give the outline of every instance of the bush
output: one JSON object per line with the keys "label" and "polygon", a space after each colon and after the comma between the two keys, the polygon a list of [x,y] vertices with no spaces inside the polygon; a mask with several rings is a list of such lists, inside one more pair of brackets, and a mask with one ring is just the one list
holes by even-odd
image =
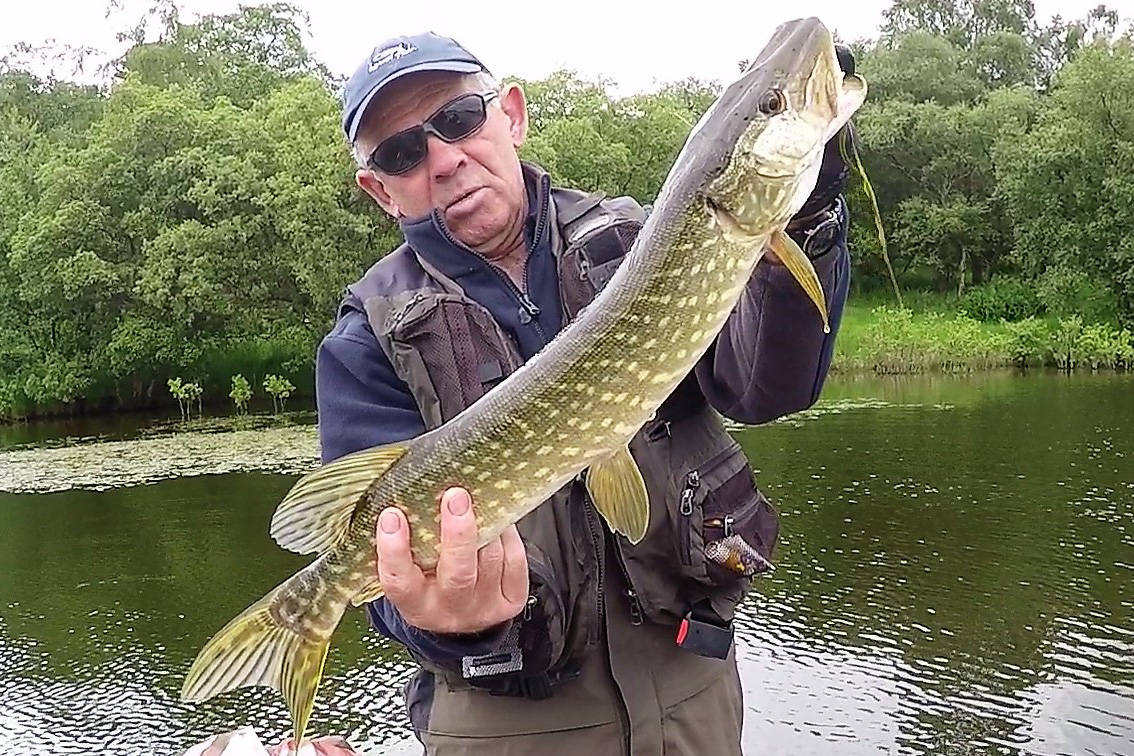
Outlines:
{"label": "bush", "polygon": [[242,374],[238,374],[232,377],[232,387],[229,395],[236,406],[239,414],[244,414],[247,408],[247,404],[253,394],[249,383]]}
{"label": "bush", "polygon": [[273,374],[267,376],[263,383],[265,391],[271,395],[273,399],[273,410],[276,414],[283,409],[287,399],[295,388],[289,380]]}
{"label": "bush", "polygon": [[202,389],[198,383],[183,383],[180,377],[168,379],[167,384],[171,394],[177,399],[182,420],[187,420],[191,418],[191,410],[192,402],[196,399],[198,410],[198,416],[202,417],[201,401]]}
{"label": "bush", "polygon": [[1045,322],[1034,317],[1030,317],[1016,322],[1005,322],[1005,328],[1008,339],[1008,351],[1011,358],[1018,366],[1025,367],[1032,365],[1044,365],[1049,350],[1049,344],[1051,337],[1050,330]]}
{"label": "bush", "polygon": [[1077,314],[1069,317],[1059,319],[1057,326],[1052,334],[1051,348],[1056,365],[1063,370],[1072,370],[1078,363],[1080,356],[1079,340],[1083,329],[1082,320]]}
{"label": "bush", "polygon": [[889,306],[863,306],[856,303],[847,310],[836,345],[836,356],[831,369],[841,372],[867,370],[882,373],[959,372],[1011,366],[1057,367],[1066,370],[1134,369],[1134,329],[1110,323],[1087,323],[1077,314],[1064,317],[1031,317],[1013,322],[984,323],[961,313],[936,310],[921,312]]}
{"label": "bush", "polygon": [[1103,324],[1090,324],[1083,328],[1078,341],[1078,348],[1084,365],[1094,370],[1105,368],[1129,367],[1134,356],[1134,342],[1131,337],[1131,333],[1126,329],[1119,330],[1111,326]]}
{"label": "bush", "polygon": [[1118,318],[1118,302],[1112,290],[1104,284],[1092,278],[1083,270],[1060,267],[1047,269],[1040,277],[1036,285],[1038,297],[1049,313],[1059,316],[1077,316],[1084,323],[1116,322]]}
{"label": "bush", "polygon": [[1001,320],[1015,322],[1042,315],[1045,309],[1033,283],[1016,278],[1006,277],[996,277],[988,282],[969,289],[959,301],[959,310],[966,315],[977,320],[987,322],[997,322]]}
{"label": "bush", "polygon": [[859,352],[868,355],[874,371],[885,373],[908,373],[928,370],[963,371],[1006,365],[1010,339],[1006,334],[982,325],[979,321],[961,314],[930,312],[915,314],[907,309],[882,306],[873,310],[874,321],[868,326],[859,346]]}

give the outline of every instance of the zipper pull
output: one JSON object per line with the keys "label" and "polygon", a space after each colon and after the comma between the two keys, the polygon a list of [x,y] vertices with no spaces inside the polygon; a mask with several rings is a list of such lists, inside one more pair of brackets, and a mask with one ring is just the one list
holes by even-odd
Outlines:
{"label": "zipper pull", "polygon": [[518,297],[521,304],[521,308],[519,312],[519,319],[522,324],[528,324],[536,317],[538,317],[541,312],[540,308],[532,301],[526,293],[520,292]]}
{"label": "zipper pull", "polygon": [[425,297],[420,292],[415,294],[409,301],[395,311],[391,317],[390,325],[395,326],[401,323],[411,309]]}
{"label": "zipper pull", "polygon": [[523,612],[523,619],[526,623],[532,619],[533,608],[537,601],[536,595],[530,595],[525,605]]}
{"label": "zipper pull", "polygon": [[679,509],[680,513],[685,516],[691,515],[693,511],[693,504],[694,490],[700,485],[699,474],[697,470],[692,470],[686,476],[685,486],[683,489]]}
{"label": "zipper pull", "polygon": [[679,512],[685,516],[690,516],[693,511],[693,490],[687,486],[682,490]]}
{"label": "zipper pull", "polygon": [[644,618],[644,613],[641,604],[635,591],[632,588],[627,590],[627,594],[629,602],[632,625],[637,626],[643,624]]}
{"label": "zipper pull", "polygon": [[584,280],[587,278],[590,267],[590,262],[586,255],[581,250],[578,259],[579,280]]}
{"label": "zipper pull", "polygon": [[733,534],[732,528],[734,520],[733,515],[729,514],[724,517],[723,528],[723,536],[726,538]]}

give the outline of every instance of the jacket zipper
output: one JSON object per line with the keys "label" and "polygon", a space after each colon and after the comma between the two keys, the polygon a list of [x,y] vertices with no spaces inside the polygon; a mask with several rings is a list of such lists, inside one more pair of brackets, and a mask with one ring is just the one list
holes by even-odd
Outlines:
{"label": "jacket zipper", "polygon": [[[538,320],[541,310],[529,297],[529,271],[531,255],[530,249],[528,254],[525,258],[522,276],[522,290],[518,289],[508,276],[501,274],[505,281],[515,292],[524,310],[528,314],[541,341],[546,344],[548,340]],[[532,242],[532,249],[537,248],[546,229],[548,216],[548,202],[542,202]],[[545,176],[541,182],[541,195],[546,195],[549,183],[549,178]],[[492,266],[499,274],[499,270]]]}
{"label": "jacket zipper", "polygon": [[[440,214],[435,213],[435,219],[445,238],[451,243],[483,260],[486,264],[515,296],[521,305],[521,324],[532,324],[542,343],[546,344],[548,340],[547,336],[538,320],[541,310],[530,298],[527,292],[528,286],[528,272],[531,252],[525,257],[522,280],[523,289],[517,287],[508,275],[492,264],[482,255],[453,237]],[[537,246],[547,226],[547,203],[541,203],[541,208],[533,238],[533,248]],[[547,187],[543,186],[542,193],[546,194]],[[527,320],[523,319],[526,314]]]}
{"label": "jacket zipper", "polygon": [[691,547],[690,543],[692,523],[690,519],[694,509],[693,502],[696,490],[700,484],[700,478],[698,470],[692,470],[686,476],[680,499],[679,510],[684,519],[680,531],[681,549],[680,556],[683,565],[690,566],[692,562]]}

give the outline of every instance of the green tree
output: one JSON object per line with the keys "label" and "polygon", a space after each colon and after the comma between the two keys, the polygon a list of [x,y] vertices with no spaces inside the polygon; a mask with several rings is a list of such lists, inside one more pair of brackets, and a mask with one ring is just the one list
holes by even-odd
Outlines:
{"label": "green tree", "polygon": [[237,374],[231,378],[231,389],[229,395],[236,406],[239,414],[245,414],[247,409],[247,405],[252,396],[252,392],[250,384],[243,375]]}
{"label": "green tree", "polygon": [[263,386],[266,392],[272,396],[273,402],[273,411],[277,413],[283,410],[287,399],[291,394],[295,387],[290,381],[285,378],[275,375],[267,375],[263,383]]}
{"label": "green tree", "polygon": [[[136,405],[154,399],[154,384],[182,370],[211,375],[309,365],[316,341],[330,324],[342,286],[393,245],[395,226],[352,186],[353,167],[340,135],[336,97],[299,43],[289,6],[255,7],[188,25],[170,21],[163,39],[137,46],[124,57],[118,81],[104,94],[36,82],[16,73],[0,74],[0,87],[18,93],[0,108],[0,174],[0,253],[1,333],[7,361],[0,414],[27,405],[75,407],[92,398]],[[203,362],[240,354],[255,360],[216,371]],[[51,114],[70,111],[76,120],[70,124]],[[97,106],[70,108],[90,95]]]}
{"label": "green tree", "polygon": [[1126,220],[1134,203],[1134,180],[1129,169],[1134,157],[1134,49],[1128,39],[1111,45],[1099,43],[1084,49],[1057,75],[1034,128],[1022,139],[1002,139],[996,150],[999,182],[1011,214],[1017,251],[1026,271],[1037,277],[1051,267],[1082,271],[1112,291],[1125,315],[1134,315],[1134,244]]}
{"label": "green tree", "polygon": [[999,139],[1024,134],[1036,111],[1035,95],[1027,90],[1002,88],[990,93],[977,105],[958,103],[944,106],[934,102],[883,101],[864,111],[860,121],[868,162],[882,168],[871,173],[894,244],[894,257],[899,277],[917,266],[928,272],[933,282],[949,282],[960,294],[968,283],[979,283],[1011,267],[1011,229],[998,196],[993,151]]}

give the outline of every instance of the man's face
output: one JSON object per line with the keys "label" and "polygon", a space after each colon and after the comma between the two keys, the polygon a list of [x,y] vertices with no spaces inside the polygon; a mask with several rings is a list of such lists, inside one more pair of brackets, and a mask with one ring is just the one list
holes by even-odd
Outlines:
{"label": "man's face", "polygon": [[[419,218],[438,208],[451,232],[462,242],[473,248],[491,247],[521,221],[525,210],[525,190],[516,148],[522,143],[527,126],[526,103],[519,87],[508,87],[488,106],[486,122],[472,134],[452,144],[427,134],[427,155],[419,164],[404,174],[390,175],[371,168],[357,171],[357,183],[394,217]],[[367,156],[382,140],[398,132],[421,123],[445,103],[462,94],[480,90],[475,79],[455,74],[432,72],[407,76],[389,86],[369,107],[355,144]]]}

